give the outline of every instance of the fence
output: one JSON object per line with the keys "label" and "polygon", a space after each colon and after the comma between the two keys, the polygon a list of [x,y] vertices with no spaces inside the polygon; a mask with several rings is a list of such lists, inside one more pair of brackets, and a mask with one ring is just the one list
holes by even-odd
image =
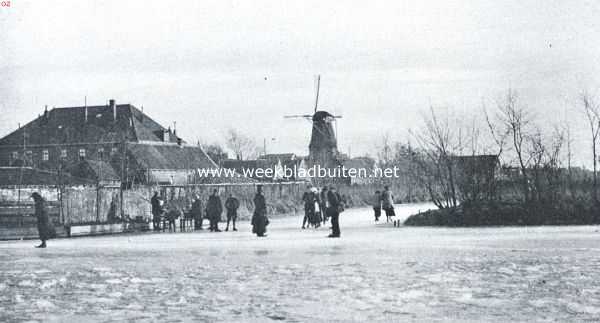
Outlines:
{"label": "fence", "polygon": [[[240,200],[240,207],[238,213],[241,218],[249,218],[253,211],[253,198],[256,191],[256,184],[194,184],[188,185],[154,186],[137,186],[130,189],[122,190],[118,187],[104,186],[71,186],[59,188],[55,186],[42,186],[0,187],[0,214],[15,212],[14,205],[28,206],[28,208],[19,208],[18,210],[32,209],[33,202],[30,197],[31,193],[37,192],[47,200],[49,205],[55,205],[60,209],[59,222],[66,225],[100,223],[107,223],[114,219],[126,217],[133,219],[137,218],[149,221],[151,217],[151,209],[150,200],[155,190],[167,204],[176,205],[185,210],[189,209],[195,195],[199,195],[204,204],[212,192],[216,188],[223,202],[231,194]],[[305,182],[288,182],[284,183],[268,183],[262,184],[265,197],[268,202],[268,210],[269,214],[282,213],[294,213],[302,209],[300,203],[300,197],[304,189]],[[22,213],[13,216],[28,216],[34,212],[17,211]]]}

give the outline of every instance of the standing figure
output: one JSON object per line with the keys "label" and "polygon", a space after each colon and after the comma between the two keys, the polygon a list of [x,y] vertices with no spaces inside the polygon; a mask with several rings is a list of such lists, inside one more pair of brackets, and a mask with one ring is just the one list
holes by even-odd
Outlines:
{"label": "standing figure", "polygon": [[232,231],[237,231],[236,227],[237,211],[240,205],[239,200],[236,198],[231,194],[230,194],[225,203],[225,207],[227,211],[227,225],[225,231],[228,231],[230,221],[232,221],[233,227]]}
{"label": "standing figure", "polygon": [[35,205],[35,215],[37,219],[37,226],[39,237],[41,241],[40,245],[36,246],[36,248],[46,248],[46,241],[56,236],[55,229],[51,222],[49,218],[48,213],[46,206],[46,202],[40,194],[36,192],[33,192],[30,197],[33,198]]}
{"label": "standing figure", "polygon": [[162,212],[163,212],[162,207],[162,202],[159,196],[157,191],[155,191],[153,196],[151,199],[152,214],[153,218],[152,217],[154,231],[159,231],[160,229],[160,220]]}
{"label": "standing figure", "polygon": [[202,213],[202,202],[199,196],[200,195],[195,194],[194,196],[194,200],[192,203],[191,210],[190,212],[192,217],[194,221],[194,229],[197,230],[203,230],[202,224],[203,220]]}
{"label": "standing figure", "polygon": [[312,197],[313,203],[312,201],[313,211],[312,213],[313,217],[313,223],[315,227],[316,228],[320,227],[323,219],[320,210],[320,193],[318,189],[312,186],[311,191]]}
{"label": "standing figure", "polygon": [[207,204],[207,208],[206,210],[208,218],[210,222],[210,231],[213,232],[222,232],[218,227],[218,223],[221,219],[221,214],[223,209],[221,200],[218,194],[218,190],[214,189],[212,194],[209,198]]}
{"label": "standing figure", "polygon": [[313,215],[314,211],[315,213],[314,206],[314,198],[313,194],[311,190],[311,186],[309,185],[304,193],[302,197],[302,201],[304,202],[304,216],[302,225],[302,229],[306,228],[307,224],[310,225],[314,216]]}
{"label": "standing figure", "polygon": [[340,195],[336,192],[334,187],[331,186],[327,194],[328,202],[329,206],[327,209],[328,214],[331,219],[332,229],[332,233],[327,237],[334,238],[339,238],[341,234],[339,223],[339,218],[340,212],[343,208]]}
{"label": "standing figure", "polygon": [[253,200],[255,208],[251,222],[253,227],[252,232],[254,233],[259,237],[264,237],[266,232],[266,228],[269,223],[267,216],[266,203],[264,195],[262,193],[262,186],[257,186],[257,192]]}
{"label": "standing figure", "polygon": [[384,210],[386,214],[387,222],[391,221],[391,217],[395,216],[394,207],[394,198],[392,193],[389,189],[389,186],[385,186],[381,197],[382,201],[382,209]]}
{"label": "standing figure", "polygon": [[176,230],[176,223],[175,225],[176,219],[177,219],[182,216],[182,213],[176,205],[172,202],[170,202],[167,208],[166,218],[168,222],[168,227],[169,233],[172,229],[174,233]]}
{"label": "standing figure", "polygon": [[323,224],[325,225],[329,219],[329,215],[327,212],[328,206],[329,208],[328,195],[328,190],[326,186],[324,186],[321,191],[320,194],[320,201],[321,203],[320,208],[323,215]]}
{"label": "standing figure", "polygon": [[375,220],[377,223],[379,220],[380,215],[381,217],[381,193],[378,189],[372,197],[372,201],[371,201],[374,212]]}

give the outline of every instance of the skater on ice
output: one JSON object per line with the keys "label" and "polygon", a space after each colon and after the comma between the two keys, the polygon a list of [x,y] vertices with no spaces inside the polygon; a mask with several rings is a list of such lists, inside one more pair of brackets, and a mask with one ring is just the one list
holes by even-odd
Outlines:
{"label": "skater on ice", "polygon": [[41,241],[40,245],[36,246],[36,248],[47,248],[46,241],[56,236],[55,230],[49,218],[45,200],[39,193],[35,192],[30,195],[34,201],[35,215],[37,219],[37,226],[39,237]]}
{"label": "skater on ice", "polygon": [[221,219],[221,215],[223,210],[221,199],[218,195],[218,190],[214,189],[208,200],[207,205],[206,213],[208,218],[210,222],[210,232],[220,232],[222,231],[218,228],[218,224]]}
{"label": "skater on ice", "polygon": [[234,195],[230,194],[225,203],[225,207],[227,211],[227,225],[225,231],[228,231],[230,222],[231,220],[233,226],[232,230],[237,232],[236,223],[237,215],[237,211],[240,205],[240,203],[238,199],[232,196]]}
{"label": "skater on ice", "polygon": [[253,200],[255,208],[253,216],[251,222],[253,228],[252,231],[254,233],[259,237],[264,237],[266,232],[266,227],[268,226],[269,222],[267,215],[265,196],[262,193],[262,186],[257,186],[257,191]]}

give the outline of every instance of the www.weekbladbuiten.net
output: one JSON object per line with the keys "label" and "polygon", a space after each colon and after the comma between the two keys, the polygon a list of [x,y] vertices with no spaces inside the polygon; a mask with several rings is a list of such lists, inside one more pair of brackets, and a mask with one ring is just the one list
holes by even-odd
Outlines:
{"label": "www.weekbladbuiten.net", "polygon": [[242,168],[238,170],[231,168],[212,168],[198,169],[198,173],[200,177],[236,177],[265,178],[344,178],[350,177],[357,178],[398,178],[401,176],[399,167],[380,168],[376,167],[371,169],[363,168],[348,168],[341,166],[330,168],[320,167],[318,164],[307,168],[294,166],[289,168],[285,165],[280,167],[256,168]]}

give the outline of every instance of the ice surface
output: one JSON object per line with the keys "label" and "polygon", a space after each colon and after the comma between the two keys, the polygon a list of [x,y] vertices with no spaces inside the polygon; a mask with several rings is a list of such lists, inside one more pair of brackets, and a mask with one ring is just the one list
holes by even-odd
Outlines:
{"label": "ice surface", "polygon": [[[346,210],[341,217],[342,239],[327,239],[327,228],[301,230],[301,217],[272,219],[267,238],[258,238],[251,234],[248,222],[239,223],[239,232],[210,233],[206,232],[91,237],[50,240],[48,249],[34,249],[35,241],[0,242],[0,321],[78,322],[97,321],[154,321],[335,322],[381,321],[392,322],[415,321],[549,321],[564,322],[597,320],[600,315],[600,234],[594,226],[509,228],[395,228],[390,224],[374,223],[370,209]],[[396,208],[401,216],[427,209],[428,205],[407,205]]]}

